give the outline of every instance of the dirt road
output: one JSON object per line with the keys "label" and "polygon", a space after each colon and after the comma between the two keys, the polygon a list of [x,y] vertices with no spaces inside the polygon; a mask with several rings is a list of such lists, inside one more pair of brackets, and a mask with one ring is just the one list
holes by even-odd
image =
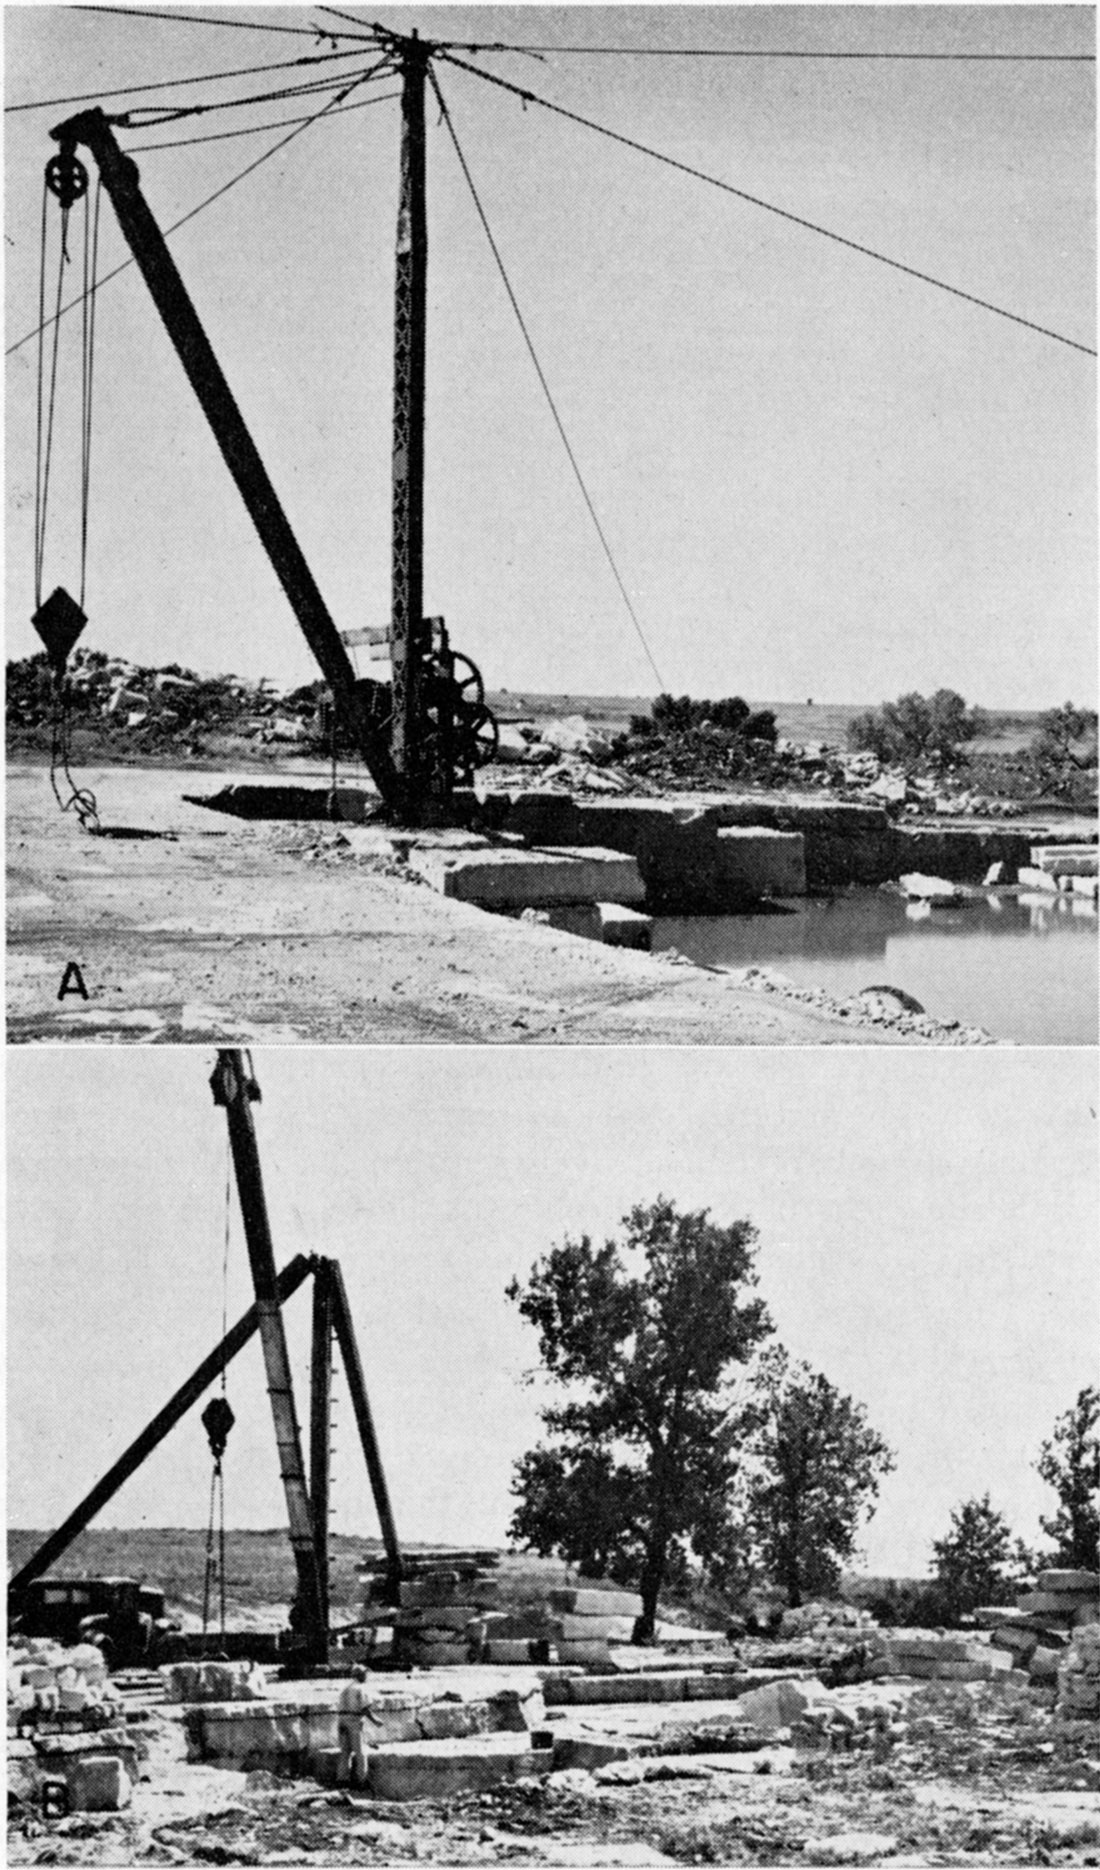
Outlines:
{"label": "dirt road", "polygon": [[[960,1033],[840,1008],[825,997],[753,991],[728,974],[604,946],[444,899],[391,864],[357,858],[336,863],[324,824],[247,823],[185,803],[184,793],[211,794],[242,775],[197,769],[102,767],[80,775],[96,791],[107,836],[91,837],[58,811],[42,764],[14,764],[8,772],[8,1033],[9,1041],[426,1043],[804,1044],[957,1041]],[[83,999],[67,967],[76,962],[89,998]]]}

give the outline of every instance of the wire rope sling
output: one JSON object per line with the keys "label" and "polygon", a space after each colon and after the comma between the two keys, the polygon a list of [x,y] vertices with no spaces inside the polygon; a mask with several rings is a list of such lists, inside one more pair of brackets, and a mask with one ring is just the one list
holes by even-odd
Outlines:
{"label": "wire rope sling", "polygon": [[[73,697],[67,661],[88,620],[85,612],[94,371],[95,301],[101,190],[99,182],[89,203],[87,171],[72,151],[62,151],[47,164],[43,193],[40,243],[34,518],[34,626],[45,646],[50,673],[51,785],[61,811],[73,810],[82,828],[93,834],[101,830],[94,792],[77,784],[70,771]],[[66,268],[72,263],[69,242],[73,210],[83,203],[80,366],[79,553],[79,598],[75,598],[60,584],[44,598],[44,579],[51,485],[56,463],[55,435],[63,294]],[[47,276],[49,269],[49,205],[51,196],[60,204],[60,233],[53,309],[47,313]]]}

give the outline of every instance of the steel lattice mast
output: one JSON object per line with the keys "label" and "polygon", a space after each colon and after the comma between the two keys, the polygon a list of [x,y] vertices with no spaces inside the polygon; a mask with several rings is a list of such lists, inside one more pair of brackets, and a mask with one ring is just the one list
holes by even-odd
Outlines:
{"label": "steel lattice mast", "polygon": [[396,247],[393,457],[391,655],[392,667],[391,759],[409,807],[423,802],[428,780],[422,730],[423,618],[423,514],[427,244],[425,141],[425,95],[429,48],[415,36],[399,41],[403,80],[402,105],[401,178]]}

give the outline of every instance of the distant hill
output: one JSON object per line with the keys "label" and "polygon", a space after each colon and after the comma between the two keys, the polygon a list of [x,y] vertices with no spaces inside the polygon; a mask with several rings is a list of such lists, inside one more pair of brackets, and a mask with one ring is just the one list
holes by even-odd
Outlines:
{"label": "distant hill", "polygon": [[[572,714],[582,715],[593,724],[624,731],[632,714],[648,713],[653,698],[501,690],[487,693],[487,703],[500,721],[551,719]],[[801,744],[818,742],[841,747],[846,746],[848,724],[855,716],[882,702],[841,704],[763,700],[745,696],[752,709],[767,709],[775,714],[779,735]],[[1039,712],[986,710],[990,731],[971,744],[974,752],[1016,753],[1028,744],[1037,729]]]}

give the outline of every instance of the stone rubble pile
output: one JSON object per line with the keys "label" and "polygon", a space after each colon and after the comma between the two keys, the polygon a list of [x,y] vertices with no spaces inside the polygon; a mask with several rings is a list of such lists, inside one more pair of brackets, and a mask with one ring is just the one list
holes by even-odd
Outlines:
{"label": "stone rubble pile", "polygon": [[366,1588],[363,1621],[378,1629],[391,1628],[394,1664],[402,1668],[463,1665],[473,1659],[470,1630],[494,1604],[500,1591],[494,1572],[500,1558],[490,1551],[456,1553],[446,1551],[403,1555],[403,1576],[397,1606],[388,1602],[383,1560],[366,1561],[359,1571]]}
{"label": "stone rubble pile", "polygon": [[[141,742],[190,738],[194,733],[219,729],[262,742],[307,743],[314,733],[318,702],[311,687],[285,693],[266,680],[255,683],[230,675],[203,676],[175,665],[155,670],[103,652],[77,649],[69,660],[68,687],[73,725],[95,724]],[[53,699],[48,671],[40,658],[8,664],[6,702],[8,724],[20,728],[45,727],[52,719]]]}
{"label": "stone rubble pile", "polygon": [[8,1648],[7,1753],[9,1795],[23,1801],[40,1800],[46,1792],[60,1811],[118,1811],[129,1804],[137,1771],[137,1745],[127,1726],[121,1695],[109,1678],[101,1651],[90,1643],[67,1649],[48,1639],[17,1639]]}
{"label": "stone rubble pile", "polygon": [[1070,1640],[1068,1649],[1058,1664],[1057,1708],[1063,1716],[1072,1719],[1100,1717],[1100,1625],[1093,1623],[1076,1629]]}
{"label": "stone rubble pile", "polygon": [[8,1650],[8,1714],[24,1725],[33,1725],[35,1716],[61,1714],[74,1715],[98,1708],[107,1714],[118,1704],[119,1696],[111,1683],[101,1650],[91,1643],[67,1649],[47,1638],[16,1641]]}
{"label": "stone rubble pile", "polygon": [[[975,1612],[977,1622],[991,1631],[993,1644],[1012,1653],[1016,1667],[1027,1671],[1030,1681],[1052,1683],[1060,1679],[1060,1668],[1076,1631],[1100,1625],[1100,1574],[1085,1570],[1049,1569],[1039,1574],[1035,1588],[1023,1592],[1014,1607],[984,1607]],[[1088,1673],[1075,1668],[1073,1674]]]}

